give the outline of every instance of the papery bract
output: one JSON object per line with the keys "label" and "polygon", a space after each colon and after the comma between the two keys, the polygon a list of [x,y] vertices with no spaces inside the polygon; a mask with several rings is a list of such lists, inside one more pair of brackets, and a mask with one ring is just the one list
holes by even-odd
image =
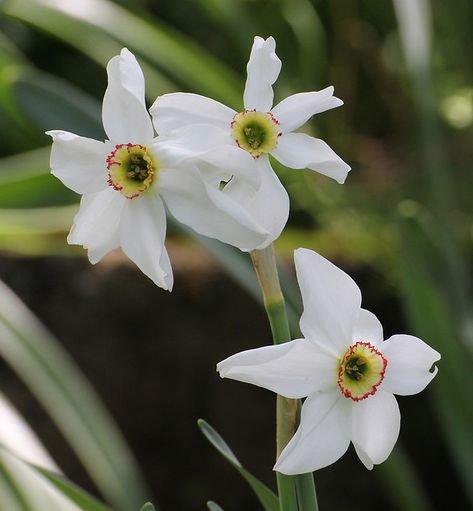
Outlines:
{"label": "papery bract", "polygon": [[217,368],[221,376],[261,386],[288,398],[306,398],[302,406],[300,426],[277,460],[275,470],[287,474],[311,472],[333,463],[345,453],[351,441],[364,465],[369,469],[385,460],[389,455],[398,437],[400,425],[400,413],[394,394],[407,395],[418,393],[430,382],[437,372],[437,368],[431,369],[434,363],[440,359],[440,355],[421,340],[409,335],[394,335],[384,342],[381,324],[373,314],[361,308],[361,294],[359,288],[348,275],[318,254],[306,249],[298,249],[295,254],[297,276],[305,307],[299,324],[304,338],[277,345],[267,346],[238,353],[219,363]]}
{"label": "papery bract", "polygon": [[47,132],[53,139],[51,158],[52,173],[71,189],[82,195],[81,205],[68,238],[69,243],[82,245],[87,248],[90,261],[95,264],[108,252],[118,247],[149,277],[162,288],[171,290],[173,282],[172,270],[164,243],[166,232],[166,218],[163,200],[176,218],[201,234],[216,238],[245,250],[251,250],[268,239],[269,233],[228,191],[225,183],[231,180],[248,190],[251,196],[260,187],[261,177],[255,169],[256,165],[234,147],[210,148],[202,153],[203,159],[196,159],[183,147],[155,136],[153,126],[145,104],[145,87],[143,74],[136,59],[127,49],[123,49],[120,55],[112,58],[107,67],[108,85],[103,102],[102,119],[108,140],[101,142],[59,130]]}
{"label": "papery bract", "polygon": [[273,85],[281,69],[281,62],[275,52],[275,40],[271,37],[265,40],[260,37],[255,37],[247,68],[247,79],[244,94],[244,111],[238,112],[214,100],[195,94],[181,93],[167,94],[158,98],[150,110],[156,130],[164,136],[168,136],[194,154],[200,154],[210,148],[231,146],[240,148],[244,154],[255,159],[261,179],[261,185],[255,194],[251,194],[243,182],[233,181],[229,183],[227,192],[248,210],[270,234],[270,239],[263,242],[258,248],[263,248],[279,236],[287,220],[289,209],[289,200],[286,192],[273,170],[269,160],[269,153],[285,166],[296,169],[309,168],[343,183],[350,169],[325,142],[303,133],[293,133],[315,114],[343,105],[341,100],[333,96],[333,86],[317,92],[305,92],[290,96],[272,108],[273,100]]}

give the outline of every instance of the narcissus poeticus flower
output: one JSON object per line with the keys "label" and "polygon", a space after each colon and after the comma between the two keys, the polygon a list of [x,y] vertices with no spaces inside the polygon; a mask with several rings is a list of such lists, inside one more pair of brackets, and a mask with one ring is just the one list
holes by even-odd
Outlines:
{"label": "narcissus poeticus flower", "polygon": [[152,122],[145,105],[145,87],[143,74],[137,60],[126,48],[119,55],[111,59],[107,67],[108,85],[103,102],[102,119],[108,140],[101,142],[59,130],[47,132],[53,139],[51,158],[52,173],[72,190],[83,195],[79,210],[68,238],[69,243],[87,247],[90,261],[96,263],[111,250],[119,247],[149,277],[162,288],[171,290],[173,282],[172,270],[164,243],[166,232],[166,218],[163,198],[172,215],[201,234],[216,238],[245,250],[251,250],[268,239],[269,234],[237,200],[221,184],[231,180],[251,190],[259,189],[261,178],[255,170],[255,165],[236,148],[226,147],[210,149],[201,153],[200,161],[190,157],[183,147],[176,147],[170,142],[155,136]]}
{"label": "narcissus poeticus flower", "polygon": [[[236,197],[271,234],[272,240],[278,237],[287,220],[289,209],[289,200],[286,192],[272,168],[269,159],[270,154],[285,166],[296,169],[309,168],[343,183],[350,168],[324,141],[305,134],[293,132],[309,120],[313,115],[342,105],[343,101],[333,96],[334,88],[330,87],[317,92],[306,92],[292,95],[273,107],[273,85],[281,69],[281,62],[275,52],[275,40],[271,37],[265,40],[260,37],[255,37],[247,68],[247,79],[244,94],[244,110],[238,112],[216,101],[200,95],[187,93],[166,94],[158,98],[150,109],[158,133],[173,138],[195,154],[213,147],[235,146],[255,159],[261,178],[261,185],[256,194],[248,193],[244,182],[229,182],[227,192]],[[260,249],[269,243],[265,241]]]}
{"label": "narcissus poeticus flower", "polygon": [[299,324],[304,338],[285,343],[248,350],[232,356],[218,364],[217,368],[221,376],[261,386],[288,398],[306,398],[302,406],[300,426],[277,460],[275,470],[287,474],[296,474],[314,471],[335,462],[346,452],[351,440],[361,461],[369,469],[385,460],[389,455],[398,437],[400,425],[400,412],[394,395],[411,395],[422,391],[438,371],[432,365],[440,359],[440,354],[416,337],[408,335],[394,335],[384,342],[381,324],[373,314],[361,308],[361,294],[359,288],[349,276],[317,253],[306,249],[298,249],[295,254],[297,276],[305,308]]}

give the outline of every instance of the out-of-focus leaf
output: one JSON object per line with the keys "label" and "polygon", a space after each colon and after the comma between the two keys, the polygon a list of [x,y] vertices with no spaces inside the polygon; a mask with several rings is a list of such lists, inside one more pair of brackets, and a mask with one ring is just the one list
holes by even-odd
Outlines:
{"label": "out-of-focus leaf", "polygon": [[451,309],[452,305],[449,294],[442,286],[442,274],[446,266],[441,264],[441,252],[427,232],[421,219],[417,215],[400,219],[401,249],[399,272],[403,289],[405,310],[416,334],[424,339],[442,354],[439,375],[431,386],[436,401],[436,410],[445,434],[445,439],[450,448],[457,467],[463,479],[473,504],[473,438],[471,434],[471,424],[473,424],[473,402],[465,397],[473,394],[473,380],[464,377],[471,371],[471,354],[462,341],[462,325]]}
{"label": "out-of-focus leaf", "polygon": [[223,509],[218,505],[214,502],[213,501],[209,501],[207,502],[207,506],[209,510],[210,511],[223,511]]}
{"label": "out-of-focus leaf", "polygon": [[[240,78],[185,36],[166,26],[158,20],[141,17],[108,0],[82,0],[78,2],[74,0],[10,0],[4,7],[5,13],[55,35],[82,50],[90,48],[90,39],[96,45],[100,46],[105,34],[127,46],[144,57],[158,69],[165,71],[171,78],[197,92],[208,95],[232,105],[241,106]],[[154,93],[163,93],[163,91],[154,91]],[[110,53],[105,60],[111,58]]]}
{"label": "out-of-focus leaf", "polygon": [[135,511],[147,497],[147,492],[135,461],[113,421],[95,393],[73,362],[55,339],[10,290],[0,282],[0,354],[12,367],[46,409],[74,450],[95,483],[105,497],[120,511]]}
{"label": "out-of-focus leaf", "polygon": [[198,424],[201,431],[207,439],[230,463],[238,471],[251,487],[266,511],[279,511],[279,502],[278,498],[267,486],[262,483],[243,467],[229,447],[223,439],[208,423],[201,419],[199,419]]}
{"label": "out-of-focus leaf", "polygon": [[2,499],[0,503],[2,510],[9,511],[19,510],[24,511],[104,511],[106,510],[80,508],[60,491],[44,477],[36,469],[25,462],[17,458],[1,446],[0,449],[0,495]]}
{"label": "out-of-focus leaf", "polygon": [[60,471],[32,429],[4,395],[0,393],[0,444],[6,448],[13,454],[26,461],[56,472]]}
{"label": "out-of-focus leaf", "polygon": [[28,70],[20,74],[13,84],[13,91],[16,101],[26,116],[42,131],[53,129],[60,129],[103,141],[106,137],[101,124],[101,106],[99,102],[87,94],[63,80],[46,73],[41,73],[34,70]]}
{"label": "out-of-focus leaf", "polygon": [[84,511],[110,511],[110,509],[79,487],[62,476],[50,471],[44,469],[40,467],[33,467],[58,490],[71,501],[78,506]]}
{"label": "out-of-focus leaf", "polygon": [[0,208],[0,248],[6,251],[34,256],[42,255],[59,254],[69,255],[80,252],[80,248],[66,244],[66,236],[72,224],[74,216],[78,209],[77,205],[72,206],[5,210]]}
{"label": "out-of-focus leaf", "polygon": [[155,511],[155,508],[151,503],[147,502],[149,503],[145,503],[141,510],[142,511]]}

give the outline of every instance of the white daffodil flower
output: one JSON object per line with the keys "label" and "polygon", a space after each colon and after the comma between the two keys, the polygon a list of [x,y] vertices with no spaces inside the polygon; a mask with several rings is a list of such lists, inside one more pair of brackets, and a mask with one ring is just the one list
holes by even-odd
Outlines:
{"label": "white daffodil flower", "polygon": [[[256,160],[261,179],[261,185],[256,194],[249,194],[244,182],[229,182],[227,192],[233,195],[272,235],[271,241],[278,237],[286,223],[289,211],[289,198],[271,166],[268,155],[270,154],[285,166],[296,169],[309,168],[343,183],[350,168],[324,141],[305,134],[293,132],[309,120],[313,115],[342,105],[343,101],[333,96],[333,86],[317,92],[307,92],[291,95],[273,108],[273,84],[281,71],[281,62],[275,52],[275,40],[271,37],[265,40],[260,37],[255,37],[247,68],[247,79],[244,94],[244,110],[238,112],[216,101],[200,95],[187,93],[172,93],[159,97],[150,109],[156,129],[161,135],[170,137],[178,141],[190,151],[197,153],[216,147],[234,145]],[[267,242],[258,248],[264,248]]]}
{"label": "white daffodil flower", "polygon": [[298,249],[295,253],[295,263],[304,306],[300,326],[304,338],[282,344],[263,347],[242,352],[228,358],[217,365],[220,376],[254,384],[293,399],[306,398],[302,406],[300,426],[277,460],[275,470],[287,474],[307,473],[322,468],[338,460],[346,451],[351,440],[360,459],[368,470],[387,459],[398,437],[400,426],[400,412],[394,395],[411,395],[422,391],[437,373],[437,368],[431,369],[434,363],[440,359],[440,354],[416,337],[408,335],[394,335],[384,342],[381,324],[373,314],[361,308],[361,294],[359,288],[349,276],[317,253],[306,249]]}
{"label": "white daffodil flower", "polygon": [[[164,244],[166,229],[166,219],[163,199],[170,211],[176,218],[201,234],[216,238],[245,250],[251,250],[267,240],[269,235],[266,229],[257,223],[248,211],[231,196],[222,184],[230,180],[240,183],[251,191],[260,188],[260,176],[255,170],[255,164],[244,157],[237,148],[214,148],[204,153],[205,161],[191,160],[185,151],[155,136],[151,119],[146,108],[144,76],[136,59],[126,48],[119,55],[111,59],[107,67],[108,85],[103,102],[102,119],[108,140],[101,142],[63,131],[48,131],[53,139],[51,157],[51,172],[73,191],[83,195],[80,208],[68,237],[68,243],[82,245],[87,248],[90,261],[96,263],[111,250],[119,247],[150,278],[160,287],[171,290],[173,282],[172,268]],[[220,170],[225,162],[225,171]]]}

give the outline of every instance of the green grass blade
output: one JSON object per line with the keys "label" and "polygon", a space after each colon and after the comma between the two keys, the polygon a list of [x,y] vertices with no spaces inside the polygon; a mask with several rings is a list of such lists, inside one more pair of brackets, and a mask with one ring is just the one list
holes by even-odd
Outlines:
{"label": "green grass blade", "polygon": [[[80,5],[73,0],[11,0],[4,7],[5,13],[20,20],[52,34],[83,50],[85,45],[90,49],[90,44],[84,41],[90,37],[94,40],[94,45],[100,45],[102,39],[110,38],[118,41],[148,60],[156,69],[160,69],[171,79],[195,91],[236,106],[240,106],[242,101],[242,80],[225,66],[185,36],[170,28],[150,16],[142,17],[108,0],[81,0]],[[107,60],[113,55],[109,54]]]}
{"label": "green grass blade", "polygon": [[51,483],[58,490],[71,501],[78,506],[84,511],[110,511],[110,509],[101,503],[82,489],[64,477],[49,471],[40,467],[34,466],[35,470]]}
{"label": "green grass blade", "polygon": [[402,218],[400,222],[401,246],[401,259],[399,267],[399,274],[403,288],[405,312],[416,334],[424,339],[442,354],[439,375],[431,386],[440,423],[443,429],[445,440],[473,504],[473,438],[471,434],[471,424],[473,424],[473,403],[464,397],[472,395],[473,389],[473,380],[464,377],[471,372],[471,354],[462,341],[462,325],[453,311],[449,295],[443,288],[441,275],[445,268],[441,263],[441,250],[435,244],[418,217]]}
{"label": "green grass blade", "polygon": [[278,498],[267,486],[262,483],[242,466],[240,462],[223,439],[208,423],[199,418],[198,425],[201,431],[206,438],[222,455],[242,476],[248,483],[253,490],[262,505],[266,511],[279,511],[279,503]]}
{"label": "green grass blade", "polygon": [[93,390],[73,362],[55,339],[26,308],[21,302],[4,284],[0,283],[0,354],[25,382],[53,419],[106,499],[121,511],[135,511],[147,497],[147,491],[135,462],[120,433]]}
{"label": "green grass blade", "polygon": [[209,510],[210,511],[223,511],[223,509],[218,505],[214,502],[212,501],[208,501],[207,503],[207,507]]}
{"label": "green grass blade", "polygon": [[[8,497],[5,503],[4,499],[0,502],[2,510],[9,511],[16,509],[24,511],[100,511],[79,507],[67,497],[31,466],[13,455],[7,450],[0,446],[0,495]],[[7,501],[12,507],[4,507]]]}
{"label": "green grass blade", "polygon": [[155,507],[150,503],[145,503],[141,510],[142,511],[155,511]]}

